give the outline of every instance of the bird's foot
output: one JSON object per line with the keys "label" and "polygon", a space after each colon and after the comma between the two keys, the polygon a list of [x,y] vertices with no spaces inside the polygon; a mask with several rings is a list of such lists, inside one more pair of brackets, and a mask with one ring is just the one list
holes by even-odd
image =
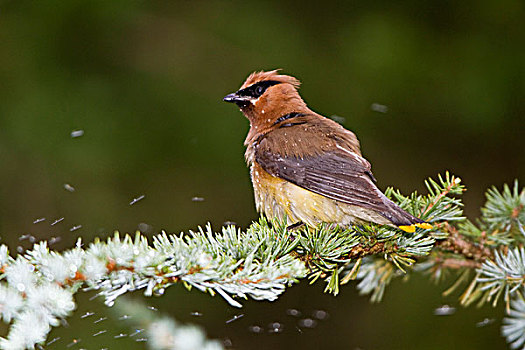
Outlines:
{"label": "bird's foot", "polygon": [[298,221],[300,222],[297,222],[288,226],[287,229],[289,231],[294,231],[300,228],[305,225],[302,221]]}

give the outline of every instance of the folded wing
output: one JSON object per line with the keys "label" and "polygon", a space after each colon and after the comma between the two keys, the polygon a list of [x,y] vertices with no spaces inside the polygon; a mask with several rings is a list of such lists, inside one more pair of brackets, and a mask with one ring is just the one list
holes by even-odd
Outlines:
{"label": "folded wing", "polygon": [[255,161],[266,171],[270,174],[288,181],[298,186],[337,201],[373,210],[396,225],[409,225],[423,221],[414,217],[403,210],[385,196],[377,187],[368,162],[362,157],[342,147],[338,146],[333,150],[321,152],[308,156],[301,157],[297,156],[285,156],[271,151],[266,145],[263,138],[255,149]]}

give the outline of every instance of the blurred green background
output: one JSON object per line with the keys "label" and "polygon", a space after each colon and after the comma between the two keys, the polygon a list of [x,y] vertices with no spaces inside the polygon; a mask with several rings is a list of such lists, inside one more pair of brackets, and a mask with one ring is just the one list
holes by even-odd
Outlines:
{"label": "blurred green background", "polygon": [[[518,0],[490,1],[411,1],[395,4],[389,1],[350,2],[136,1],[17,0],[0,3],[0,236],[15,252],[31,245],[22,235],[31,234],[38,240],[60,237],[51,247],[61,250],[72,246],[78,236],[89,242],[96,236],[106,237],[114,231],[133,232],[140,228],[152,235],[162,230],[178,233],[211,222],[216,229],[229,220],[245,228],[256,217],[250,181],[243,157],[248,122],[234,106],[221,102],[223,96],[237,89],[252,70],[280,68],[304,82],[300,92],[311,108],[327,116],[338,116],[343,125],[357,133],[381,188],[392,185],[406,193],[424,190],[423,179],[448,170],[461,177],[469,189],[464,197],[467,216],[477,217],[487,187],[524,179],[525,161],[524,133],[525,129],[525,4]],[[306,281],[290,289],[275,303],[247,302],[242,310],[234,310],[222,300],[174,286],[162,297],[145,301],[183,321],[201,324],[211,337],[223,339],[235,349],[339,348],[358,349],[494,349],[507,347],[499,334],[502,308],[460,309],[452,316],[434,316],[433,310],[446,303],[457,306],[456,296],[444,300],[440,294],[446,285],[435,286],[425,277],[415,277],[407,283],[395,281],[381,304],[371,305],[366,297],[358,296],[354,284],[344,287],[337,298],[322,293],[323,284],[309,286]],[[70,326],[54,330],[50,337],[61,337],[48,349],[59,349],[77,339],[83,340],[70,348],[143,349],[145,344],[116,336],[126,327],[98,301],[88,301],[89,295],[79,295],[79,310],[70,320]],[[297,319],[286,314],[291,307],[307,316],[319,308],[331,316],[301,333],[297,328]],[[81,315],[88,309],[110,318],[104,326],[108,333],[93,337],[100,327]],[[276,334],[249,332],[250,325],[266,327],[271,322],[282,322],[283,332]],[[373,104],[387,105],[387,113],[374,111]],[[75,130],[84,130],[84,136],[74,138],[69,135]],[[238,321],[226,323],[234,314],[245,314]],[[143,199],[131,206],[130,201],[143,195]],[[477,324],[488,317],[488,325]],[[76,190],[64,189],[66,183]]]}

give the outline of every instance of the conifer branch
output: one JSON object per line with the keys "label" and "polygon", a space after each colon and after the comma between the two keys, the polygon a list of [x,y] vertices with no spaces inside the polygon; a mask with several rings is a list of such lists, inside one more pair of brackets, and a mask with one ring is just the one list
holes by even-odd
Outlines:
{"label": "conifer branch", "polygon": [[131,320],[130,324],[135,330],[134,334],[140,334],[144,337],[142,339],[148,343],[148,349],[153,350],[178,350],[185,349],[214,350],[224,350],[224,348],[219,340],[211,340],[206,338],[206,334],[199,326],[192,324],[182,324],[173,318],[158,312],[153,311],[140,302],[124,297],[116,302],[114,308],[114,314],[126,314],[125,320]]}
{"label": "conifer branch", "polygon": [[525,299],[517,297],[513,299],[510,303],[510,309],[507,313],[507,317],[504,318],[503,322],[502,331],[502,335],[506,337],[507,341],[512,349],[517,349],[525,347]]}
{"label": "conifer branch", "polygon": [[121,236],[117,233],[106,241],[96,240],[85,248],[79,240],[75,248],[61,253],[49,250],[45,241],[35,244],[33,249],[11,258],[5,245],[0,246],[0,313],[3,321],[12,324],[8,336],[0,339],[0,347],[7,349],[31,348],[44,342],[49,331],[76,308],[73,296],[79,290],[97,290],[110,307],[117,297],[135,290],[143,290],[145,295],[162,295],[166,288],[176,283],[214,295],[218,294],[234,307],[241,307],[238,299],[275,300],[290,285],[305,277],[314,282],[319,279],[326,281],[326,291],[337,294],[341,285],[359,279],[357,286],[362,294],[371,294],[371,301],[380,301],[388,285],[394,278],[424,271],[439,280],[448,270],[458,273],[458,279],[446,294],[468,284],[460,299],[463,304],[491,302],[495,306],[502,297],[508,308],[507,327],[502,330],[512,344],[523,344],[524,337],[519,334],[525,319],[520,302],[523,298],[525,285],[525,260],[523,224],[525,220],[525,191],[519,192],[517,181],[512,190],[506,185],[501,193],[494,189],[489,190],[481,218],[475,224],[463,217],[462,203],[459,197],[464,190],[459,179],[448,174],[426,181],[428,195],[413,194],[406,196],[390,188],[385,193],[412,214],[432,223],[433,228],[429,230],[418,228],[413,235],[394,227],[371,224],[342,229],[330,224],[323,224],[316,228],[306,227],[293,231],[287,229],[286,220],[267,220],[262,218],[243,231],[233,226],[225,227],[214,233],[210,226],[178,235],[159,234],[150,242],[141,234]]}
{"label": "conifer branch", "polygon": [[443,231],[448,233],[448,236],[444,239],[437,242],[436,247],[444,252],[460,255],[466,259],[469,259],[476,263],[476,267],[479,267],[483,261],[493,257],[493,252],[481,242],[476,242],[465,238],[464,235],[460,234],[457,228],[451,225],[447,222],[442,222],[442,227]]}

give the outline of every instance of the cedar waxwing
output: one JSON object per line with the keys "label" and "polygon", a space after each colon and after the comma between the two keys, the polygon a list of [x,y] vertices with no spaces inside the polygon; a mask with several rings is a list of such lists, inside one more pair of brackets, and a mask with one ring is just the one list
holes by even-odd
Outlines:
{"label": "cedar waxwing", "polygon": [[416,226],[428,229],[432,226],[406,212],[384,195],[378,188],[369,163],[361,154],[358,138],[354,134],[337,123],[310,110],[297,91],[300,83],[296,78],[280,74],[276,71],[255,72],[250,75],[238,91],[224,97],[224,101],[235,103],[250,122],[250,129],[244,143],[246,147],[245,157],[250,168],[257,210],[269,217],[288,218],[292,224],[306,224],[314,227],[322,222],[338,224],[343,227],[366,222],[394,225],[407,232],[414,232]]}

